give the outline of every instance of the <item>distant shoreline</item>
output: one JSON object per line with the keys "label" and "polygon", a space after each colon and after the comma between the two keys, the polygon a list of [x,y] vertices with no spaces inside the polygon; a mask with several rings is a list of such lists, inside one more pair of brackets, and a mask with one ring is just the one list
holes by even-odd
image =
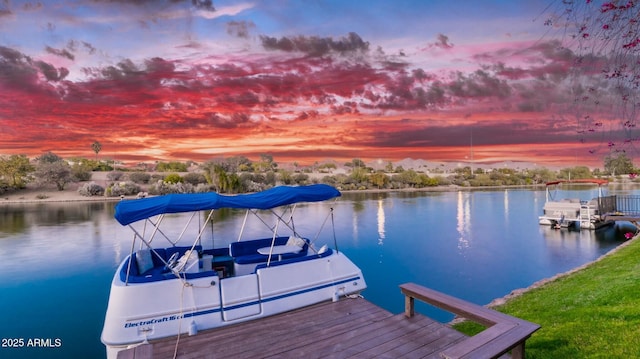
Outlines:
{"label": "distant shoreline", "polygon": [[[120,201],[121,197],[115,197],[95,196],[89,197],[80,195],[77,191],[78,184],[68,186],[63,192],[52,188],[29,188],[5,193],[0,196],[0,204],[46,203],[59,202],[99,202]],[[340,190],[343,193],[380,193],[403,192],[451,192],[477,190],[489,190],[523,188],[535,188],[543,185],[521,185],[499,186],[463,187],[461,186],[449,185],[447,186],[441,186],[417,188],[391,189]],[[126,196],[125,199],[135,199],[137,196]]]}

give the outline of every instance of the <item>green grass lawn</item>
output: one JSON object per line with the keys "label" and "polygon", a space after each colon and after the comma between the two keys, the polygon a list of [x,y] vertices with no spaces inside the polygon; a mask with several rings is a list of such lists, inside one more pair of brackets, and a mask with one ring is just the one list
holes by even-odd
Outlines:
{"label": "green grass lawn", "polygon": [[518,297],[510,299],[504,305],[494,308],[504,313],[539,324],[541,328],[526,342],[526,355],[528,359],[546,358],[550,359],[565,358],[640,358],[640,239],[636,239],[605,258],[579,271],[545,284]]}

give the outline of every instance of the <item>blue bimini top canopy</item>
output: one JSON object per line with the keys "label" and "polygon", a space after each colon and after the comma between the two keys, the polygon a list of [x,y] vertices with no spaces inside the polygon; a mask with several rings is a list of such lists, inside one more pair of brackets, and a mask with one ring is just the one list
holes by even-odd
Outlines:
{"label": "blue bimini top canopy", "polygon": [[114,216],[119,223],[125,225],[157,215],[167,213],[177,213],[226,208],[251,209],[268,209],[301,202],[316,202],[330,199],[342,195],[339,191],[333,187],[322,184],[295,187],[283,186],[276,187],[258,193],[235,195],[221,195],[213,192],[190,194],[173,194],[141,199],[120,201],[116,206]]}

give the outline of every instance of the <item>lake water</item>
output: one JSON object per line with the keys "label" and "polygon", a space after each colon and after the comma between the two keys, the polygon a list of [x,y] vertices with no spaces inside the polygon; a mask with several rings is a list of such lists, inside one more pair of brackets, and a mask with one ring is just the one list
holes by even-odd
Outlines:
{"label": "lake water", "polygon": [[[414,282],[483,305],[516,289],[526,287],[537,281],[571,269],[597,258],[622,242],[625,232],[634,230],[630,224],[622,223],[604,230],[586,231],[553,230],[537,224],[545,199],[545,192],[540,190],[509,189],[481,191],[435,192],[346,193],[336,202],[309,204],[298,209],[297,214],[306,219],[295,223],[301,233],[312,228],[310,219],[323,220],[330,206],[334,208],[335,230],[339,248],[362,269],[369,288],[364,293],[365,298],[394,313],[402,313],[404,304],[398,285],[405,282]],[[106,355],[99,340],[108,298],[110,282],[117,266],[130,250],[131,232],[113,219],[113,203],[0,204],[0,305],[2,312],[0,319],[0,358],[100,358]],[[236,211],[221,211],[213,228],[214,238],[235,238],[242,215]],[[583,188],[557,192],[557,198],[570,197],[588,199],[598,196],[596,190]],[[443,322],[451,319],[451,315],[423,306],[416,309]],[[333,231],[324,229],[318,240],[333,243]],[[21,343],[21,348],[6,348],[7,344]],[[619,193],[637,193],[632,189],[618,189]],[[314,237],[317,226],[307,236]],[[172,220],[182,220],[177,214]]]}

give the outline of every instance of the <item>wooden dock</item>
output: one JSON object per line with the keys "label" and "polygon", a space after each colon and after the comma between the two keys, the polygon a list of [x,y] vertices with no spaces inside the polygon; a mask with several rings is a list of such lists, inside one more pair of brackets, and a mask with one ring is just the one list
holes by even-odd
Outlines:
{"label": "wooden dock", "polygon": [[[513,357],[524,357],[524,342],[539,326],[412,284],[404,284],[402,289],[407,298],[405,313],[395,315],[361,298],[345,298],[335,302],[326,302],[258,320],[246,322],[231,326],[203,331],[194,336],[184,335],[157,340],[119,353],[118,359],[175,358],[211,358],[401,358],[485,358],[498,357],[513,349]],[[462,303],[461,311],[490,327],[474,337],[468,337],[446,325],[413,312],[414,298],[438,302],[444,301],[447,308]]]}

